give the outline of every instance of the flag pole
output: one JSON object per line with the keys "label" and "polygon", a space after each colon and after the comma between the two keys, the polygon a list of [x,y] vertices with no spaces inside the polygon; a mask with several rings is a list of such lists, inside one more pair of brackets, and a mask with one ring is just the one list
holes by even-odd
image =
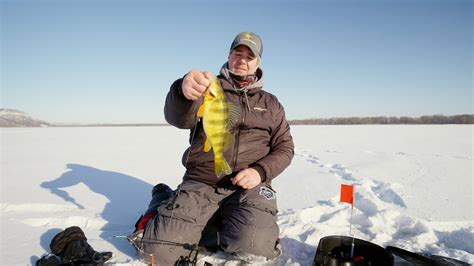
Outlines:
{"label": "flag pole", "polygon": [[353,214],[355,199],[355,189],[354,185],[341,184],[341,190],[340,201],[343,202],[350,203],[351,205],[351,212],[349,230],[349,235],[352,236],[352,242],[351,247],[350,258],[353,258],[355,242],[354,236],[352,233],[352,222]]}
{"label": "flag pole", "polygon": [[352,233],[352,225],[353,211],[353,203],[351,208],[350,223],[350,228],[349,235],[352,236],[353,236]]}
{"label": "flag pole", "polygon": [[353,258],[354,250],[355,243],[354,242],[354,234],[353,236],[351,229],[352,231],[352,221],[354,205],[354,201],[352,204],[351,210],[350,225],[350,235],[352,236],[352,240],[350,256],[351,260]]}

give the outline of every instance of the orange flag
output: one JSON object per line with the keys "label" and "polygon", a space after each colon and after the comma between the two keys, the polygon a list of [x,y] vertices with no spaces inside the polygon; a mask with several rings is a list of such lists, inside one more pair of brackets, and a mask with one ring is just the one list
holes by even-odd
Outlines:
{"label": "orange flag", "polygon": [[353,185],[349,185],[341,184],[340,199],[341,202],[344,202],[352,204],[352,207],[354,204],[354,199],[355,189]]}

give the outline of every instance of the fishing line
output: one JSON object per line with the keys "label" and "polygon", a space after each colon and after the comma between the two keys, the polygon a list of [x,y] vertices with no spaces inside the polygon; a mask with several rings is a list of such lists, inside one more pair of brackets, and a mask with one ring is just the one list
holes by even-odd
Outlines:
{"label": "fishing line", "polygon": [[[187,167],[191,151],[194,141],[195,136],[198,126],[198,124],[200,120],[199,116],[196,120],[195,124],[192,129],[192,133],[190,141],[190,145],[188,149],[187,156],[186,154],[185,167],[186,171],[187,171]],[[173,219],[173,212],[175,208],[175,202],[179,195],[181,191],[182,186],[180,184],[177,189],[176,193],[171,203],[171,208],[170,219]]]}
{"label": "fishing line", "polygon": [[[184,244],[171,241],[162,240],[158,239],[142,238],[139,240],[143,243],[156,244],[168,245],[173,246],[179,246],[192,251],[196,251],[196,256],[200,250],[197,244]],[[188,149],[184,166],[187,172],[187,167],[192,147],[194,143],[195,136],[198,129],[198,124],[202,118],[197,117],[196,121],[193,127],[191,128],[192,132],[190,141],[190,145]],[[174,196],[172,201],[168,204],[167,208],[171,205],[170,219],[173,219],[173,213],[175,208],[180,207],[175,205],[175,203],[181,192],[182,187],[183,186],[179,185]],[[139,251],[143,252],[143,250],[136,245],[133,240],[132,240],[127,236],[112,236],[118,238],[126,238]]]}
{"label": "fishing line", "polygon": [[196,120],[195,124],[193,128],[193,132],[191,138],[189,150],[186,157],[185,163],[185,167],[187,170],[187,166],[189,158],[191,152],[191,148],[193,144],[196,131],[197,131],[197,126],[199,122],[202,119],[198,117]]}

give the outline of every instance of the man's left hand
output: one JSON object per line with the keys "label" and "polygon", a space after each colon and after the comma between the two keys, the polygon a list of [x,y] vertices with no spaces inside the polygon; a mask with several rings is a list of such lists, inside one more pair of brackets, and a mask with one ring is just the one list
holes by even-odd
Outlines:
{"label": "man's left hand", "polygon": [[255,187],[261,183],[261,178],[257,170],[256,170],[252,168],[248,168],[243,170],[242,170],[233,178],[232,179],[232,184],[235,185],[239,186],[245,189],[251,189]]}

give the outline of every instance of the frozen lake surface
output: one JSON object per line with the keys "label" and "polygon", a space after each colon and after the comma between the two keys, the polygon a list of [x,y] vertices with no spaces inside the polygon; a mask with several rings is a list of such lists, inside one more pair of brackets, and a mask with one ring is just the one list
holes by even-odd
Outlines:
{"label": "frozen lake surface", "polygon": [[[296,147],[295,156],[291,165],[284,173],[275,179],[272,185],[277,191],[279,207],[279,222],[284,252],[273,264],[311,265],[319,239],[324,236],[337,234],[349,235],[350,205],[339,202],[339,184],[355,184],[356,190],[353,232],[355,237],[371,241],[382,246],[391,245],[414,251],[426,252],[455,258],[474,264],[474,224],[473,125],[358,125],[354,126],[292,126],[292,132]],[[140,264],[136,253],[127,241],[113,236],[130,234],[136,220],[146,208],[153,185],[162,182],[174,187],[180,182],[184,170],[180,157],[187,146],[188,132],[171,127],[68,127],[62,128],[1,128],[1,160],[1,265],[22,265],[33,264],[39,256],[48,251],[51,238],[64,228],[74,225],[81,226],[94,249],[112,251],[114,255],[111,261],[118,264]]]}

